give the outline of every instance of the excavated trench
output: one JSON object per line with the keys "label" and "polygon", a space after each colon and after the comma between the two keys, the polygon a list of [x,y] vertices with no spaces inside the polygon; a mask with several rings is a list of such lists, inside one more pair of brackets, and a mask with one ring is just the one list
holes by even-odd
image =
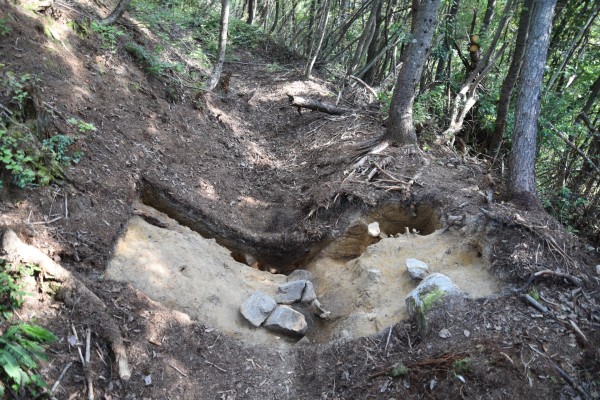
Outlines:
{"label": "excavated trench", "polygon": [[[275,298],[279,285],[287,281],[286,273],[298,268],[309,270],[314,275],[314,285],[318,300],[331,314],[327,321],[316,317],[311,306],[297,304],[292,306],[306,316],[309,328],[306,335],[311,342],[323,342],[337,338],[359,337],[375,333],[407,317],[404,298],[419,283],[408,276],[405,264],[407,258],[416,258],[429,264],[430,272],[440,272],[449,276],[458,287],[474,298],[487,296],[498,290],[498,281],[489,271],[489,255],[484,230],[474,226],[457,229],[442,229],[442,221],[435,208],[426,204],[407,209],[397,203],[379,207],[367,215],[357,216],[354,223],[337,239],[287,253],[277,248],[275,243],[254,244],[249,241],[237,242],[233,239],[235,232],[219,235],[220,226],[202,219],[160,191],[146,190],[116,247],[106,272],[107,278],[128,282],[151,298],[173,308],[187,313],[207,325],[246,342],[285,346],[295,343],[298,339],[251,326],[240,313],[240,305],[257,289]],[[382,234],[378,237],[369,236],[367,225],[378,221]]]}

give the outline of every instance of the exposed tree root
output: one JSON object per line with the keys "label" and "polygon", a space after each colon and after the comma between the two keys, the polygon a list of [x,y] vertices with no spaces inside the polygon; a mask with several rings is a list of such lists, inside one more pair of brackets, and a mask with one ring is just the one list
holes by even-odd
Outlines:
{"label": "exposed tree root", "polygon": [[86,304],[95,312],[85,318],[94,318],[98,321],[97,328],[100,334],[110,343],[117,362],[119,377],[123,380],[128,380],[131,376],[131,371],[128,362],[125,348],[119,328],[106,311],[106,304],[81,282],[77,279],[67,270],[36,248],[22,242],[13,230],[7,230],[2,237],[1,248],[7,259],[12,262],[21,262],[37,264],[46,275],[62,284],[59,296],[69,307],[81,302]]}

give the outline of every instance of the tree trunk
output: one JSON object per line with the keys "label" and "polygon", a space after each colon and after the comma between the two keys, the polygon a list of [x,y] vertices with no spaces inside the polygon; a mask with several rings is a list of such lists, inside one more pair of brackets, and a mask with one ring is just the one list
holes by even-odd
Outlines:
{"label": "tree trunk", "polygon": [[590,90],[590,94],[580,114],[576,117],[576,122],[580,121],[584,115],[589,114],[589,112],[595,102],[597,98],[600,93],[600,76],[594,81]]}
{"label": "tree trunk", "polygon": [[275,0],[275,12],[272,25],[269,32],[271,34],[274,32],[277,26],[281,11],[281,0]]}
{"label": "tree trunk", "polygon": [[383,0],[376,0],[373,6],[373,12],[375,15],[375,22],[373,34],[371,41],[368,47],[367,54],[366,64],[372,64],[364,73],[363,76],[364,81],[369,85],[373,84],[378,64],[375,58],[377,56],[380,49],[380,44],[381,28],[383,20],[382,12]]}
{"label": "tree trunk", "polygon": [[257,0],[248,0],[248,11],[247,24],[252,25],[254,21],[256,14],[256,10]]}
{"label": "tree trunk", "polygon": [[315,48],[311,48],[311,53],[308,58],[304,73],[307,79],[311,77],[311,73],[319,53],[326,33],[329,16],[329,0],[325,0],[322,6],[321,10],[321,14],[322,14],[318,29],[319,29],[319,38]]}
{"label": "tree trunk", "polygon": [[480,31],[480,35],[483,36],[486,34],[494,14],[494,10],[496,2],[496,0],[488,0],[486,8],[486,12],[485,12]]}
{"label": "tree trunk", "polygon": [[[499,50],[495,50],[502,33],[507,26],[511,16],[510,12],[513,0],[508,0],[503,11],[503,16],[497,28],[494,36],[486,52],[479,62],[475,65],[473,70],[469,73],[465,84],[457,94],[452,107],[450,122],[448,128],[442,133],[442,137],[438,139],[438,143],[446,141],[452,144],[455,136],[462,128],[465,117],[470,110],[478,102],[478,95],[477,90],[480,84],[498,58],[504,51],[508,43],[504,43]],[[464,59],[462,63],[468,64]]]}
{"label": "tree trunk", "polygon": [[386,140],[393,144],[400,145],[417,144],[417,139],[413,121],[413,105],[416,94],[416,86],[419,81],[430,50],[431,43],[435,28],[439,0],[413,0],[413,13],[411,31],[413,39],[406,47],[401,57],[402,66],[398,76],[391,101],[388,125],[385,135]]}
{"label": "tree trunk", "polygon": [[116,21],[120,19],[123,14],[127,9],[131,0],[120,0],[115,9],[111,12],[109,16],[104,19],[99,21],[101,25],[111,25],[115,23]]}
{"label": "tree trunk", "polygon": [[515,118],[513,134],[513,143],[509,163],[509,177],[508,184],[512,201],[527,207],[539,207],[535,179],[535,164],[537,141],[537,126],[540,108],[540,99],[543,75],[546,62],[550,32],[552,25],[552,18],[556,0],[535,0],[531,16],[531,22],[523,60],[521,80],[515,112]]}
{"label": "tree trunk", "polygon": [[222,0],[221,15],[221,26],[219,38],[218,55],[217,60],[212,73],[206,85],[206,90],[210,92],[215,88],[220,78],[223,68],[225,56],[227,40],[228,30],[229,8],[229,0]]}
{"label": "tree trunk", "polygon": [[507,122],[509,107],[513,89],[518,78],[527,39],[530,16],[530,11],[533,4],[533,0],[525,0],[522,8],[513,56],[509,69],[501,87],[500,96],[497,107],[497,113],[494,131],[488,142],[488,154],[492,155],[496,155],[500,149]]}
{"label": "tree trunk", "polygon": [[573,55],[579,43],[581,38],[585,35],[587,30],[589,29],[593,22],[600,12],[600,3],[597,3],[594,9],[588,18],[585,24],[579,30],[570,44],[566,54],[562,57],[562,61],[559,67],[555,69],[554,73],[550,79],[547,85],[546,90],[552,90],[557,78],[561,74]]}

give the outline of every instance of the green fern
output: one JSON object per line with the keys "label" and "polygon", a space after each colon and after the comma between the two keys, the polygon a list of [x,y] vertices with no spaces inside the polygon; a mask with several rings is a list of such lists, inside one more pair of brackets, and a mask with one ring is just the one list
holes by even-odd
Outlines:
{"label": "green fern", "polygon": [[38,362],[47,359],[45,354],[43,345],[51,342],[56,339],[52,333],[39,326],[27,324],[21,324],[10,326],[4,334],[0,337],[0,398],[3,398],[6,390],[5,383],[10,385],[10,389],[14,392],[20,391],[25,388],[34,396],[38,394],[38,391],[44,389],[46,385],[42,378],[34,372],[38,367]]}

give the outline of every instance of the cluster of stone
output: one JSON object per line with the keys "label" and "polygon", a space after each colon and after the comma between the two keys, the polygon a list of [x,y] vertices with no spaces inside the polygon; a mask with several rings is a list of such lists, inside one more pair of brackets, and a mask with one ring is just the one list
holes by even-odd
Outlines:
{"label": "cluster of stone", "polygon": [[301,313],[293,309],[290,305],[296,303],[314,304],[318,302],[312,279],[312,275],[309,271],[303,270],[296,270],[289,275],[286,283],[279,285],[277,294],[274,298],[264,293],[257,291],[247,298],[240,308],[241,313],[249,323],[256,327],[262,326],[270,330],[294,336],[302,336],[308,331],[308,325],[305,316]]}

